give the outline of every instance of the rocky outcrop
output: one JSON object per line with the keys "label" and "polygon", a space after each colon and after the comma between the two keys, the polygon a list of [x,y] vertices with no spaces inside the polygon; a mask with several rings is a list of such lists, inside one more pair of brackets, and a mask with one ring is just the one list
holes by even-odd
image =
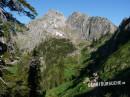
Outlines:
{"label": "rocky outcrop", "polygon": [[114,33],[115,29],[116,31],[116,26],[111,23],[110,21],[105,18],[99,17],[91,17],[87,15],[83,14],[79,12],[75,12],[67,18],[65,18],[63,14],[57,11],[53,10],[49,10],[47,14],[45,14],[42,18],[35,20],[31,22],[27,25],[28,29],[28,31],[26,31],[23,33],[18,33],[16,38],[15,36],[14,38],[18,46],[21,50],[27,49],[30,51],[36,46],[43,41],[49,38],[49,37],[58,38],[65,38],[69,39],[73,42],[78,43],[83,40],[87,40],[89,41],[93,40],[98,39],[104,35],[108,34],[109,33]]}
{"label": "rocky outcrop", "polygon": [[26,31],[23,33],[18,33],[16,38],[15,36],[14,39],[15,39],[18,46],[21,50],[26,49],[28,49],[30,51],[36,46],[43,41],[49,38],[49,37],[62,38],[67,38],[67,36],[65,32],[64,33],[62,29],[64,28],[65,24],[65,16],[64,18],[63,14],[53,10],[49,10],[47,14],[43,15],[45,16],[41,18],[33,21],[27,25],[28,31]]}
{"label": "rocky outcrop", "polygon": [[104,35],[108,34],[109,33],[114,33],[116,29],[117,29],[115,25],[111,23],[108,19],[101,17],[99,17],[95,16],[97,17],[92,17],[78,12],[74,12],[68,19],[67,22],[72,28],[77,30],[79,32],[79,36],[84,39],[92,41],[90,40],[96,40],[103,36]]}

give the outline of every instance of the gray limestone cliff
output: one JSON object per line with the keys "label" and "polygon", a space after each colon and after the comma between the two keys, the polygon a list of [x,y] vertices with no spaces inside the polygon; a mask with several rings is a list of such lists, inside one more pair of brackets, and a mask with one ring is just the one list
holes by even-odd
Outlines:
{"label": "gray limestone cliff", "polygon": [[105,18],[101,17],[92,17],[85,14],[83,14],[79,12],[75,12],[67,18],[61,13],[57,11],[53,10],[49,10],[42,18],[34,20],[28,24],[27,25],[28,30],[22,33],[18,33],[14,38],[18,46],[21,50],[27,50],[31,51],[32,49],[38,45],[43,41],[51,37],[56,38],[65,38],[69,39],[73,42],[78,43],[83,40],[84,41],[89,41],[96,40],[103,36],[103,35],[110,34],[114,33],[117,28],[112,22]]}
{"label": "gray limestone cliff", "polygon": [[108,34],[109,33],[113,33],[115,32],[117,28],[112,22],[105,18],[101,17],[92,17],[78,12],[74,12],[71,16],[70,15],[67,21],[67,24],[73,29],[75,29],[79,32],[79,36],[84,39],[89,40],[96,40],[103,36],[104,35]]}

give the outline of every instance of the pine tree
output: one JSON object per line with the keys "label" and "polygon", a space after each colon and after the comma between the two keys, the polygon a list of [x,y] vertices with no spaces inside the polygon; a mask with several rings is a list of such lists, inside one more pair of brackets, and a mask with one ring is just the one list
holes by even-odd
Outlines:
{"label": "pine tree", "polygon": [[40,81],[41,77],[40,68],[40,61],[38,55],[38,53],[35,49],[33,52],[32,59],[30,63],[29,73],[28,80],[29,89],[30,89],[29,97],[41,97]]}
{"label": "pine tree", "polygon": [[19,14],[23,14],[28,17],[32,19],[34,19],[36,17],[37,13],[35,9],[25,0],[0,0],[0,81],[6,84],[2,77],[3,75],[3,67],[5,70],[4,66],[5,68],[6,64],[2,58],[1,58],[6,51],[7,51],[8,47],[5,41],[3,41],[3,40],[7,34],[7,32],[9,36],[13,28],[9,27],[5,30],[7,31],[3,30],[6,28],[2,26],[5,25],[3,24],[10,22],[13,24],[16,23],[21,24],[20,21],[19,21],[15,18],[13,17],[13,13],[16,12]]}
{"label": "pine tree", "polygon": [[18,12],[20,15],[21,13],[31,18],[32,19],[34,19],[37,14],[36,10],[25,0],[0,0],[0,16],[2,20],[15,20],[15,19],[12,15],[11,13],[7,12],[7,8],[11,11]]}

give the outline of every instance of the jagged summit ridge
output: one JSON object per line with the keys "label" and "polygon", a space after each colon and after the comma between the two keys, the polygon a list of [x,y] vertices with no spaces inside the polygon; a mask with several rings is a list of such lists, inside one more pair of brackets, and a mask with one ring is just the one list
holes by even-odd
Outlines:
{"label": "jagged summit ridge", "polygon": [[79,33],[79,37],[80,35],[83,39],[90,40],[96,40],[100,38],[102,36],[108,33],[114,33],[116,31],[117,27],[110,21],[106,18],[102,17],[97,17],[99,16],[93,17],[92,15],[92,17],[87,15],[76,12],[74,12],[68,19],[67,21],[68,25],[69,25],[73,28],[71,29],[76,29]]}
{"label": "jagged summit ridge", "polygon": [[56,17],[54,16],[64,17],[64,14],[58,11],[59,10],[50,9],[47,13],[46,15],[50,17]]}
{"label": "jagged summit ridge", "polygon": [[25,31],[24,34],[18,33],[17,37],[14,37],[15,40],[19,48],[23,50],[24,49],[28,49],[29,51],[33,50],[33,48],[46,39],[50,37],[61,38],[67,38],[67,36],[65,32],[64,33],[62,29],[64,28],[66,19],[63,15],[63,14],[60,13],[54,10],[49,10],[42,18],[34,20],[28,24],[27,23],[27,28],[30,30]]}
{"label": "jagged summit ridge", "polygon": [[57,38],[65,38],[69,39],[73,42],[78,43],[83,40],[87,40],[90,41],[96,39],[96,40],[103,36],[104,35],[108,33],[114,33],[116,29],[116,26],[109,21],[108,19],[101,17],[92,17],[85,14],[79,12],[75,12],[67,18],[61,13],[55,10],[52,10],[52,9],[48,11],[42,18],[34,20],[30,23],[27,26],[29,30],[24,32],[24,35],[20,34],[17,35],[17,37],[15,37],[16,42],[19,46],[20,49],[27,49],[31,50],[37,45],[41,42],[50,37]]}
{"label": "jagged summit ridge", "polygon": [[68,23],[66,24],[68,24],[72,27],[77,28],[81,28],[82,25],[81,25],[83,22],[88,20],[89,16],[85,14],[83,14],[79,12],[73,12],[72,15],[69,16],[66,22]]}
{"label": "jagged summit ridge", "polygon": [[37,26],[36,24],[40,24],[38,26],[41,26],[41,24],[43,28],[41,29],[46,28],[44,29],[51,28],[56,28],[65,26],[65,23],[66,19],[63,14],[59,12],[56,10],[54,10],[50,9],[42,18],[38,19],[35,20],[27,25],[28,28],[33,27],[35,26],[33,25]]}

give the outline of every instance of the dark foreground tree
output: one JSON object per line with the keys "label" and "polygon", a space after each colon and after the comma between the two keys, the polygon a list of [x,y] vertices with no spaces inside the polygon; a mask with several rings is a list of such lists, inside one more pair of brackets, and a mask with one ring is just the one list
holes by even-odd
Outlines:
{"label": "dark foreground tree", "polygon": [[[6,38],[8,41],[9,39],[7,38],[10,38],[10,36],[8,37],[5,36],[10,35],[10,33],[14,32],[15,34],[15,31],[11,29],[14,29],[14,27],[12,27],[12,25],[14,25],[16,23],[21,24],[20,21],[19,21],[15,18],[13,17],[13,13],[15,12],[19,14],[22,14],[32,19],[34,19],[35,18],[37,14],[35,9],[25,0],[0,0],[0,83],[4,84],[5,87],[5,84],[8,89],[8,87],[6,83],[3,78],[3,73],[5,70],[7,66],[7,64],[6,64],[4,59],[2,57],[4,53],[8,50],[9,50],[9,46],[7,45],[7,41],[2,41]],[[0,97],[13,97],[15,96],[12,96],[10,95],[14,93],[10,92],[13,90],[9,89],[9,90],[4,87],[4,89],[2,87],[2,89],[8,91],[3,93],[2,91],[0,88],[0,92],[2,92],[2,96],[0,93]],[[7,27],[6,23],[11,23],[9,27]],[[21,96],[16,96],[16,97],[20,97]]]}
{"label": "dark foreground tree", "polygon": [[28,79],[28,83],[30,91],[29,93],[29,97],[41,97],[42,92],[41,94],[40,81],[41,77],[40,68],[40,62],[37,51],[35,49],[33,52],[32,59],[30,63],[29,74]]}
{"label": "dark foreground tree", "polygon": [[19,14],[23,14],[31,18],[32,19],[34,19],[37,14],[35,9],[25,0],[0,0],[0,16],[2,20],[11,20],[15,19],[10,12],[7,11],[8,8],[10,11],[18,12]]}

